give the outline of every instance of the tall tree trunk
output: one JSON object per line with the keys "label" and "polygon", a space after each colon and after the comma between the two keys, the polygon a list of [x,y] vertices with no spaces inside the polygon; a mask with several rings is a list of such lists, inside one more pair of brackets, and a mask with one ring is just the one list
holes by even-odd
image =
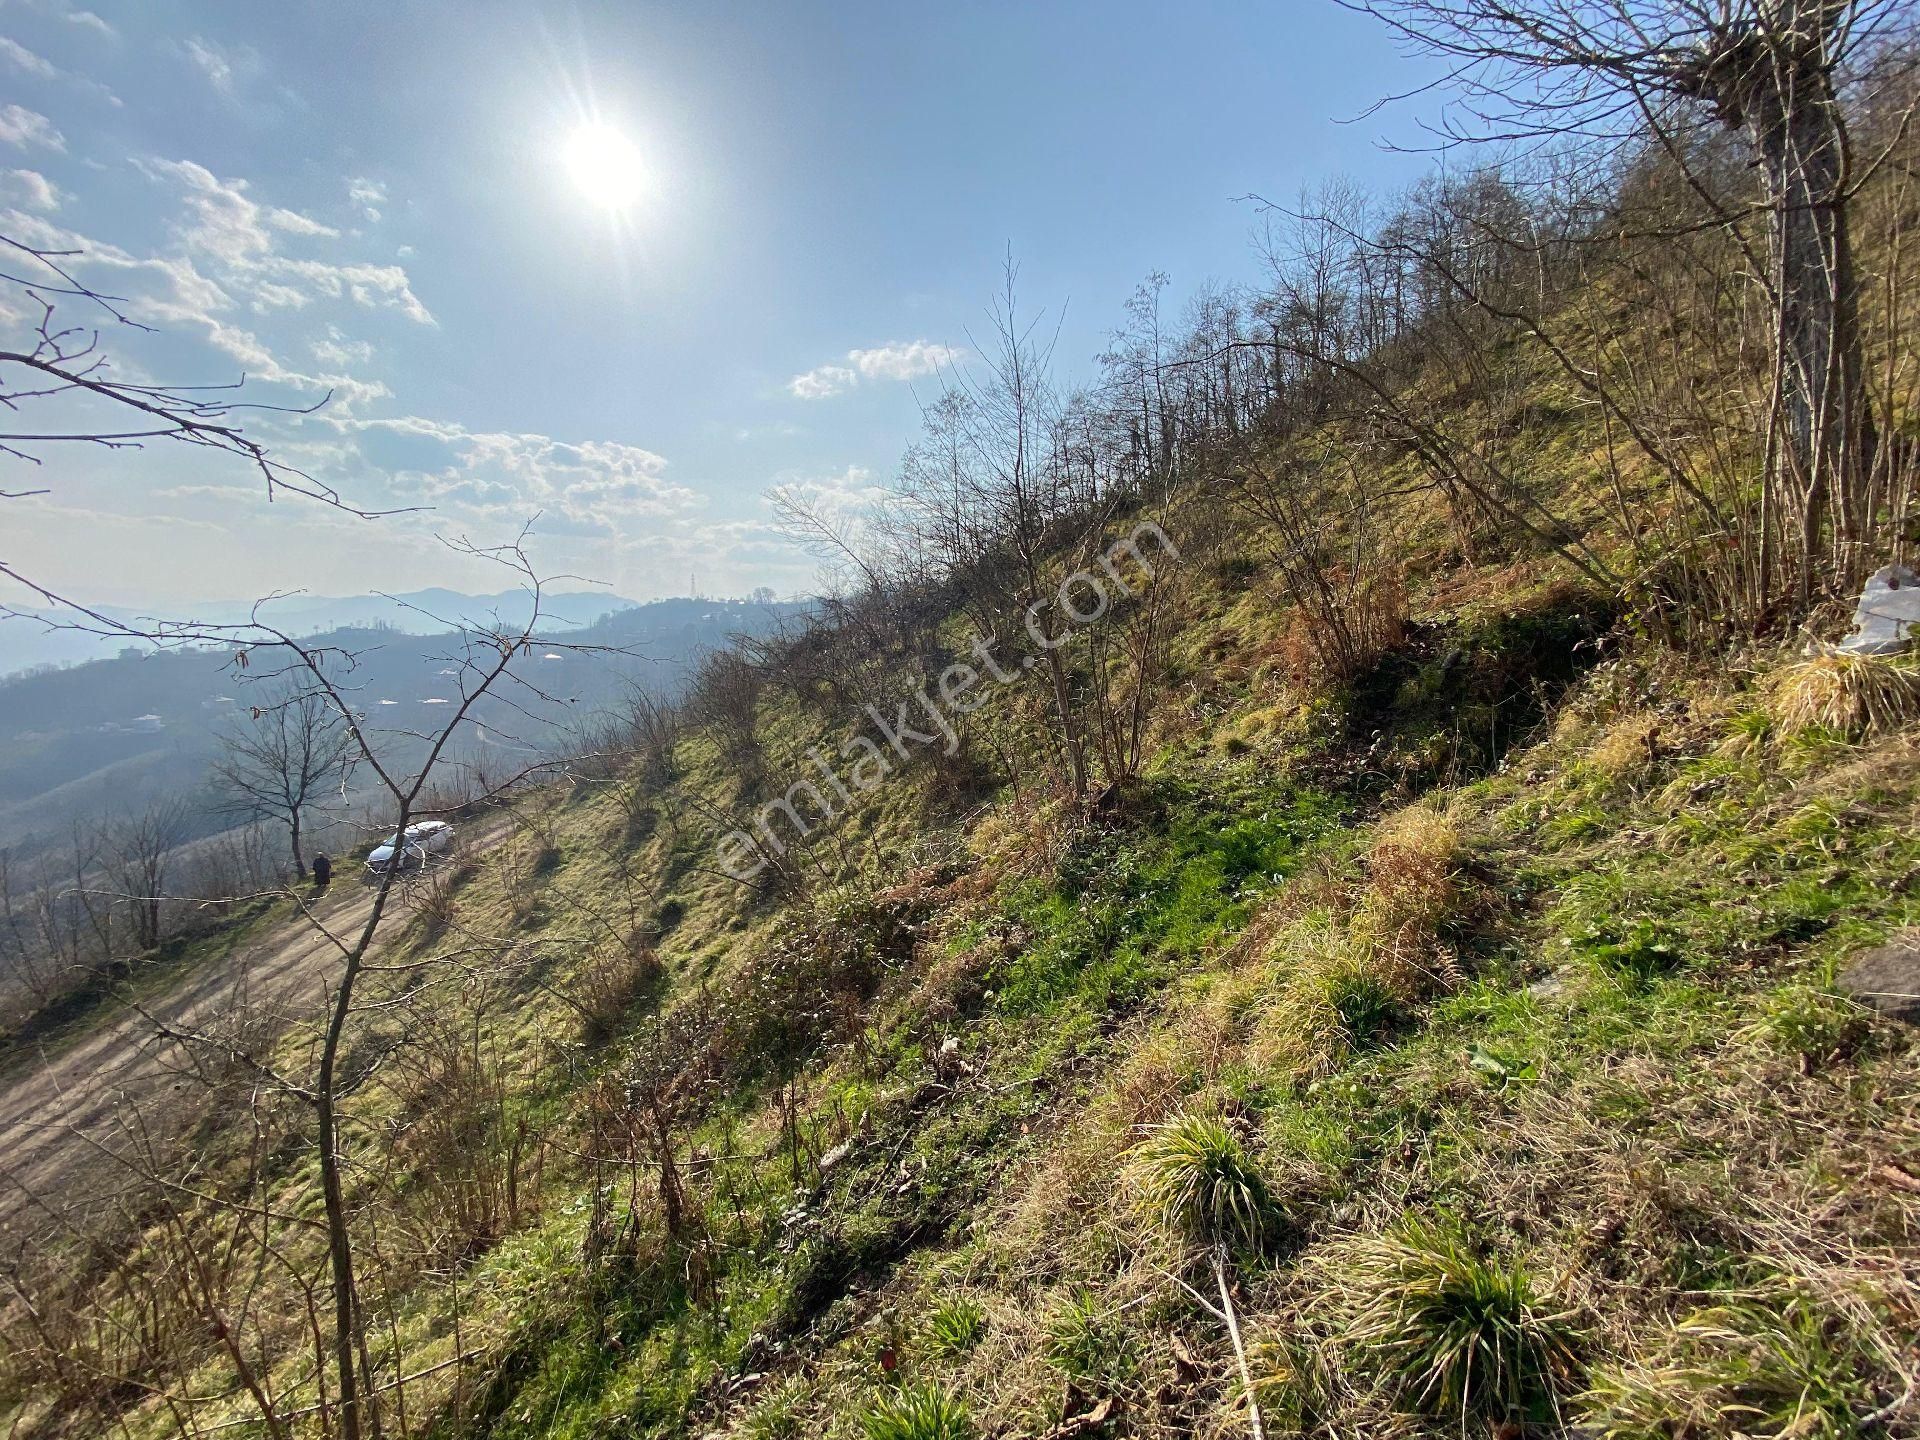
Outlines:
{"label": "tall tree trunk", "polygon": [[1784,485],[1799,524],[1799,595],[1809,597],[1818,571],[1845,585],[1856,577],[1841,571],[1859,566],[1857,547],[1870,528],[1870,489],[1876,438],[1867,392],[1858,320],[1858,293],[1847,210],[1849,147],[1842,111],[1834,90],[1831,55],[1848,7],[1833,0],[1769,0],[1757,33],[1732,48],[1719,67],[1719,108],[1729,123],[1743,126],[1759,159],[1769,211],[1769,275],[1776,312],[1776,376]]}
{"label": "tall tree trunk", "polygon": [[305,876],[307,869],[303,855],[301,817],[298,806],[290,808],[289,818],[291,850],[297,876]]}
{"label": "tall tree trunk", "polygon": [[1088,789],[1088,782],[1084,749],[1074,716],[1066,667],[1055,649],[1048,649],[1045,653],[1053,702],[1069,767],[1075,801],[1084,800]]}
{"label": "tall tree trunk", "polygon": [[338,1118],[335,1111],[337,1058],[359,967],[358,958],[350,958],[336,995],[324,1041],[315,1093],[315,1105],[325,1221],[328,1235],[334,1306],[334,1356],[337,1381],[341,1440],[361,1440],[363,1432],[363,1406],[357,1364],[360,1323],[346,1200],[340,1167]]}

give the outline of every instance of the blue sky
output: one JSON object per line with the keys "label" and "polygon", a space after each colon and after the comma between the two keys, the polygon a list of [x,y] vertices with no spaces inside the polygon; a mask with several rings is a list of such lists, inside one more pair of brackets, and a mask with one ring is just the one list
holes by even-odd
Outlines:
{"label": "blue sky", "polygon": [[[10,236],[86,248],[85,279],[121,295],[160,334],[106,336],[122,372],[180,383],[248,378],[257,398],[298,404],[335,394],[315,418],[258,422],[278,453],[367,506],[432,505],[431,513],[369,523],[264,498],[240,462],[179,450],[57,453],[30,479],[54,492],[0,512],[5,558],[90,600],[165,606],[299,587],[330,594],[439,584],[498,588],[434,541],[435,533],[506,539],[536,510],[535,559],[633,596],[805,589],[812,568],[771,530],[764,492],[784,482],[857,492],[885,480],[915,433],[942,356],[962,363],[1009,246],[1020,264],[1023,303],[1066,309],[1058,361],[1084,376],[1135,284],[1156,268],[1172,276],[1172,305],[1203,281],[1256,279],[1247,192],[1283,197],[1331,175],[1398,184],[1425,163],[1378,147],[1409,115],[1337,123],[1419,77],[1382,31],[1326,0],[1183,4],[538,4],[74,3],[10,0],[0,10],[0,212]],[[568,136],[590,119],[618,128],[643,156],[649,179],[641,200],[618,218],[588,201],[560,161]]]}

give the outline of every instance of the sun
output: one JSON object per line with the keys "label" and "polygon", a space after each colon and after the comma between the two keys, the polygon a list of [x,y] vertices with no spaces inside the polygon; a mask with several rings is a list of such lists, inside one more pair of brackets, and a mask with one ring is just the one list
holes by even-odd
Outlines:
{"label": "sun", "polygon": [[648,172],[639,151],[625,135],[612,126],[597,121],[580,125],[568,138],[561,153],[564,165],[579,190],[593,203],[609,211],[625,211],[638,200],[648,185]]}

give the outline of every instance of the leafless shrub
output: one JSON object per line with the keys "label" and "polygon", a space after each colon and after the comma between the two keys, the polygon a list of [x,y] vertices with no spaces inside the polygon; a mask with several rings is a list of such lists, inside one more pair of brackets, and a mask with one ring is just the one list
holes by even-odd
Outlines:
{"label": "leafless shrub", "polygon": [[1234,493],[1264,524],[1269,554],[1305,628],[1306,636],[1322,674],[1336,685],[1353,679],[1401,641],[1405,617],[1404,600],[1382,509],[1351,470],[1339,475],[1329,463],[1250,460],[1234,479]]}
{"label": "leafless shrub", "polygon": [[472,1253],[518,1226],[538,1202],[528,1186],[530,1157],[528,1122],[512,1110],[510,1085],[513,1072],[486,1022],[505,999],[505,990],[482,979],[468,982],[463,993],[451,998],[444,987],[429,988],[409,1010],[407,1045],[393,1049],[397,1093],[408,1119],[395,1141],[395,1153],[419,1186],[415,1223],[421,1244],[448,1246],[455,1255]]}
{"label": "leafless shrub", "polygon": [[573,1004],[579,1016],[581,1041],[588,1046],[600,1046],[615,1036],[637,1002],[659,986],[665,972],[659,956],[643,934],[635,933],[624,946],[601,946],[592,948],[571,987]]}
{"label": "leafless shrub", "polygon": [[717,733],[727,758],[736,761],[752,761],[758,754],[757,715],[763,676],[761,671],[736,650],[715,651],[702,665],[691,686],[685,705],[688,715]]}
{"label": "leafless shrub", "polygon": [[423,882],[415,886],[411,897],[412,907],[423,928],[426,938],[430,941],[445,935],[454,925],[459,911],[457,888],[453,872],[426,876]]}

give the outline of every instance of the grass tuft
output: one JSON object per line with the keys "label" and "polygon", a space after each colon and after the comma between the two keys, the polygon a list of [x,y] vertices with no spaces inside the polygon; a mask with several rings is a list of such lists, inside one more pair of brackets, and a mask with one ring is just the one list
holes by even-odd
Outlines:
{"label": "grass tuft", "polygon": [[1368,885],[1352,919],[1351,930],[1356,946],[1407,973],[1404,989],[1420,989],[1435,984],[1448,987],[1454,978],[1451,958],[1443,955],[1439,937],[1459,918],[1468,898],[1460,877],[1465,844],[1453,821],[1428,805],[1408,806],[1381,823],[1367,856]]}
{"label": "grass tuft", "polygon": [[1115,1314],[1109,1312],[1095,1293],[1082,1289],[1074,1292],[1048,1322],[1045,1358],[1067,1376],[1079,1381],[1117,1383],[1129,1379],[1137,1368],[1132,1334]]}
{"label": "grass tuft", "polygon": [[964,1297],[941,1304],[936,1308],[928,1323],[928,1344],[935,1354],[951,1358],[959,1358],[974,1349],[985,1336],[987,1325],[986,1311],[976,1301]]}
{"label": "grass tuft", "polygon": [[1810,731],[1826,731],[1852,739],[1893,732],[1920,717],[1920,671],[1901,661],[1882,656],[1858,655],[1822,655],[1780,668],[1767,678],[1764,689],[1768,716],[1780,731],[1789,735]]}
{"label": "grass tuft", "polygon": [[1404,1017],[1407,995],[1426,988],[1407,964],[1381,955],[1352,933],[1342,936],[1324,916],[1297,926],[1277,957],[1285,978],[1256,1021],[1252,1055],[1257,1066],[1298,1080],[1330,1072],[1350,1056],[1385,1039]]}
{"label": "grass tuft", "polygon": [[1265,1180],[1246,1155],[1238,1138],[1222,1119],[1204,1114],[1186,1114],[1154,1127],[1133,1152],[1132,1172],[1142,1203],[1173,1232],[1204,1243],[1257,1248],[1269,1234],[1275,1204]]}
{"label": "grass tuft", "polygon": [[602,1046],[619,1033],[631,1011],[642,998],[660,989],[665,979],[664,965],[656,951],[638,936],[622,947],[600,947],[591,952],[575,981],[576,999],[582,1042],[589,1046]]}
{"label": "grass tuft", "polygon": [[1478,1256],[1456,1231],[1413,1219],[1392,1234],[1365,1239],[1350,1252],[1340,1276],[1357,1293],[1358,1305],[1348,1338],[1374,1356],[1396,1400],[1430,1413],[1472,1415],[1501,1420],[1525,1417],[1550,1404],[1556,1390],[1575,1370],[1573,1313],[1546,1298],[1523,1263],[1499,1264]]}
{"label": "grass tuft", "polygon": [[1741,1032],[1745,1037],[1764,1041],[1809,1063],[1831,1061],[1851,1053],[1867,1033],[1867,1011],[1857,1001],[1829,987],[1802,982],[1790,982],[1761,997],[1759,1017]]}
{"label": "grass tuft", "polygon": [[1598,1370],[1583,1401],[1589,1417],[1609,1440],[1662,1440],[1668,1436],[1733,1434],[1813,1440],[1840,1440],[1862,1433],[1864,1417],[1876,1408],[1878,1398],[1867,1376],[1874,1368],[1839,1320],[1800,1289],[1791,1287],[1748,1294],[1690,1314],[1675,1327],[1663,1353],[1651,1363],[1613,1366]]}
{"label": "grass tuft", "polygon": [[873,1404],[861,1417],[860,1421],[866,1440],[971,1440],[976,1433],[969,1410],[961,1400],[935,1385],[911,1387],[885,1397]]}

